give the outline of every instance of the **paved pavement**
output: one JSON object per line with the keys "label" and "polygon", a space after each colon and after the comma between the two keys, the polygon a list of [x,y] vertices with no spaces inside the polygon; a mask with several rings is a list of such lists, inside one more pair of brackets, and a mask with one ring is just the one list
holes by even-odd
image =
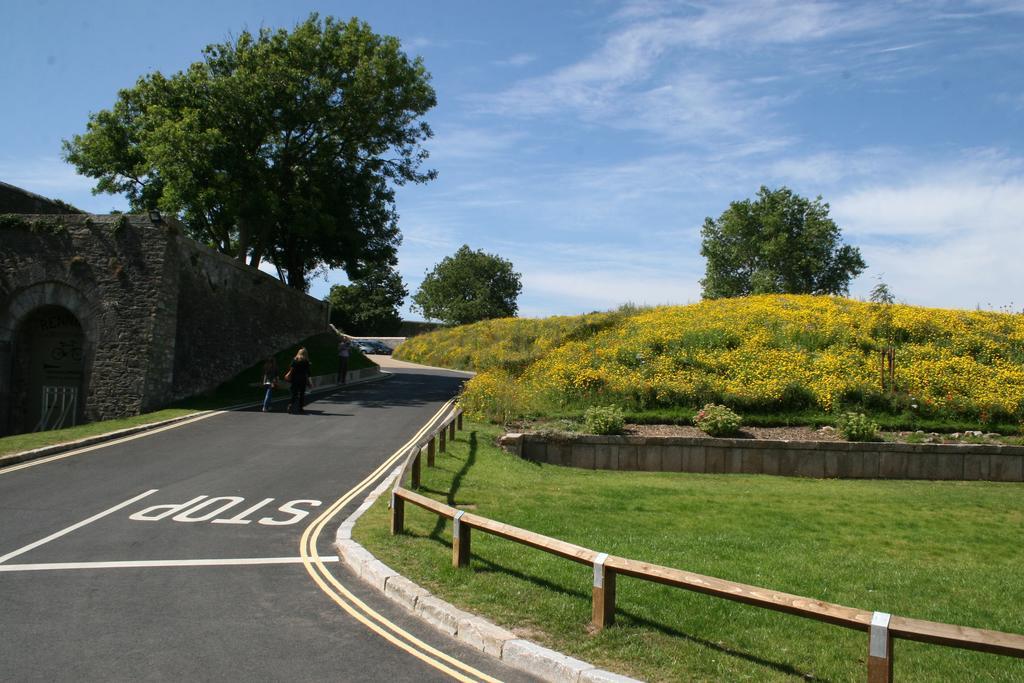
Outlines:
{"label": "paved pavement", "polygon": [[[89,450],[0,469],[0,680],[331,680],[356,681],[531,680],[525,675],[437,633],[362,584],[333,559],[334,527],[362,500],[360,495],[342,507],[316,539],[316,549],[331,574],[326,580],[344,588],[391,622],[389,641],[339,607],[316,582],[301,557],[300,542],[317,517],[364,479],[414,434],[458,388],[466,375],[392,366],[393,376],[385,381],[347,388],[309,404],[307,415],[240,411],[218,414],[168,430]],[[452,657],[444,661],[430,646]]]}

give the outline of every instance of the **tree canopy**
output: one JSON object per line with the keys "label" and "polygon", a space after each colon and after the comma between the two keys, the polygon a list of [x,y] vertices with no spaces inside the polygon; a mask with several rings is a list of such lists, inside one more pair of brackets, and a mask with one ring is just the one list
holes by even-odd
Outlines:
{"label": "tree canopy", "polygon": [[812,201],[797,195],[785,187],[775,190],[762,186],[755,201],[747,200],[732,202],[717,220],[707,217],[703,226],[701,254],[707,259],[705,278],[701,280],[703,298],[708,299],[766,293],[822,294],[847,294],[851,279],[863,271],[865,265],[858,248],[840,244],[840,229],[829,216],[829,206],[820,196]]}
{"label": "tree canopy", "polygon": [[348,285],[336,285],[331,287],[328,299],[331,305],[331,323],[344,332],[356,335],[391,335],[397,333],[402,322],[399,310],[408,293],[400,275],[394,269],[381,267],[369,271],[363,276],[354,280]]}
{"label": "tree canopy", "polygon": [[412,298],[415,307],[428,318],[455,325],[476,322],[485,319],[516,316],[517,311],[517,299],[522,289],[520,274],[514,271],[511,262],[496,255],[488,254],[480,250],[474,251],[464,244],[453,256],[446,257],[427,274],[419,289]]}
{"label": "tree canopy", "polygon": [[361,20],[342,22],[314,14],[291,31],[262,29],[257,35],[244,30],[236,40],[205,47],[202,60],[167,78],[159,72],[141,77],[133,87],[120,91],[113,107],[90,115],[86,132],[64,142],[64,156],[81,173],[97,180],[94,192],[124,193],[135,211],[158,209],[181,218],[190,236],[254,266],[267,259],[289,285],[306,291],[311,276],[322,268],[344,268],[350,277],[358,277],[368,268],[394,264],[400,238],[392,185],[430,181],[437,173],[421,168],[428,155],[422,145],[433,133],[421,118],[437,101],[421,59],[408,59],[396,38],[377,35]]}

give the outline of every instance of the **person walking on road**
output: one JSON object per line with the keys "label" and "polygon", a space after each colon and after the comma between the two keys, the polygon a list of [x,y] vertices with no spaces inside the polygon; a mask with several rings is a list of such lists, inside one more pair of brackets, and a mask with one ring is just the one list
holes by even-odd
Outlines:
{"label": "person walking on road", "polygon": [[338,370],[336,383],[344,385],[347,381],[348,364],[351,350],[351,338],[346,335],[342,334],[338,346]]}
{"label": "person walking on road", "polygon": [[311,366],[307,351],[304,347],[299,349],[290,366],[288,380],[291,386],[291,401],[288,409],[288,413],[304,414],[305,393],[310,380]]}
{"label": "person walking on road", "polygon": [[273,391],[277,386],[278,369],[275,356],[271,356],[265,362],[263,368],[263,385],[265,389],[265,394],[262,406],[262,412],[269,412],[271,405]]}

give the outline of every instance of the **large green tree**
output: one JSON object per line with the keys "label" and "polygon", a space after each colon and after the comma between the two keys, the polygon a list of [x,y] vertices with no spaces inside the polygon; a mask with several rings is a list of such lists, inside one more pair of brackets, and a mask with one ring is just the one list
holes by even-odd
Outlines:
{"label": "large green tree", "polygon": [[408,293],[400,275],[392,268],[381,267],[370,270],[347,285],[336,285],[331,288],[328,299],[331,305],[331,322],[342,331],[354,335],[392,335],[397,333],[402,322],[399,310]]}
{"label": "large green tree", "polygon": [[466,324],[486,319],[515,316],[517,312],[517,299],[522,289],[520,274],[514,271],[512,263],[496,255],[488,254],[480,250],[474,251],[464,244],[453,256],[446,257],[427,274],[419,289],[412,298],[414,305],[427,318],[441,321],[447,324]]}
{"label": "large green tree", "polygon": [[342,22],[313,15],[290,31],[242,32],[236,40],[205,47],[202,60],[167,78],[158,72],[141,77],[133,87],[121,91],[113,107],[91,115],[85,133],[64,142],[65,157],[81,173],[97,180],[94,192],[124,193],[135,211],[158,209],[181,217],[191,236],[254,266],[268,259],[289,285],[306,291],[311,276],[323,268],[344,268],[351,278],[381,264],[394,265],[400,238],[392,186],[430,181],[436,172],[421,169],[428,154],[421,144],[433,134],[421,117],[437,102],[421,59],[408,59],[396,38],[377,35],[361,20]]}
{"label": "large green tree", "polygon": [[701,280],[703,297],[708,299],[766,293],[847,294],[850,280],[866,268],[858,248],[840,244],[840,229],[829,216],[829,205],[819,197],[812,201],[798,195],[785,187],[775,190],[761,186],[756,200],[733,201],[717,220],[707,217],[703,226],[701,254],[707,259],[705,278]]}

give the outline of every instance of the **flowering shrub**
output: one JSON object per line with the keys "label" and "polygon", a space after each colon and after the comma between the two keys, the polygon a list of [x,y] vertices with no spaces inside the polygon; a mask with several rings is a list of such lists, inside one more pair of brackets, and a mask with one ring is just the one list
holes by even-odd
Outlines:
{"label": "flowering shrub", "polygon": [[701,430],[713,437],[729,436],[737,433],[742,425],[742,418],[737,414],[724,405],[706,404],[697,414],[694,418],[695,425]]}
{"label": "flowering shrub", "polygon": [[841,415],[837,421],[837,430],[841,437],[848,441],[880,441],[879,426],[862,413],[846,412]]}
{"label": "flowering shrub", "polygon": [[[402,345],[395,356],[432,365],[470,368],[482,373],[500,371],[504,380],[517,385],[507,398],[540,402],[554,409],[609,403],[637,409],[724,402],[743,411],[764,411],[849,408],[899,410],[879,388],[879,322],[872,304],[831,296],[767,295],[703,301],[692,305],[542,319],[506,319],[487,321],[414,337]],[[925,308],[894,304],[886,307],[890,336],[896,340],[896,383],[899,396],[913,396],[915,417],[950,416],[1016,422],[1024,418],[1024,315]],[[469,382],[465,395],[498,389],[486,378]]]}
{"label": "flowering shrub", "polygon": [[586,409],[584,417],[584,423],[587,430],[592,433],[602,435],[619,434],[623,432],[625,420],[622,409],[616,406],[608,406],[604,407],[596,406]]}

